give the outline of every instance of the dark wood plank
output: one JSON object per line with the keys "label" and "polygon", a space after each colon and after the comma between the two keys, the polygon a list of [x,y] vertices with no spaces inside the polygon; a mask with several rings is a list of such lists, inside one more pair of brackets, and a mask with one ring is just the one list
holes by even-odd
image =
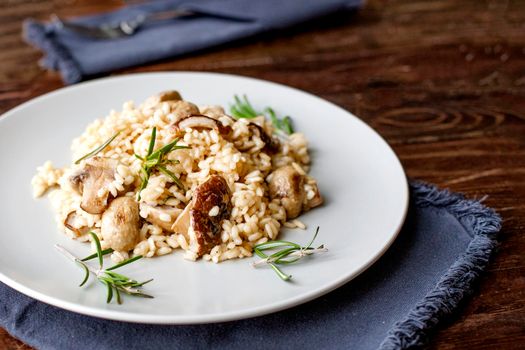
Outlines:
{"label": "dark wood plank", "polygon": [[12,337],[7,333],[4,329],[0,328],[0,348],[4,350],[27,350],[32,349],[31,347]]}
{"label": "dark wood plank", "polygon": [[[503,1],[453,0],[370,0],[364,9],[355,15],[341,15],[282,32],[148,65],[122,70],[111,74],[169,70],[198,70],[234,73],[266,79],[294,86],[322,96],[353,112],[381,133],[397,152],[409,176],[432,182],[475,198],[486,196],[485,203],[498,210],[504,219],[500,248],[472,298],[464,305],[460,313],[440,328],[430,347],[442,349],[463,348],[520,348],[525,342],[525,240],[523,233],[525,226],[525,76],[525,2],[514,0]],[[123,5],[120,1],[64,0],[13,0],[0,3],[0,102],[1,113],[33,97],[63,86],[57,73],[43,71],[37,64],[40,54],[20,40],[20,21],[29,16],[44,19],[51,13],[67,16],[95,13]],[[27,348],[0,330],[0,349]]]}

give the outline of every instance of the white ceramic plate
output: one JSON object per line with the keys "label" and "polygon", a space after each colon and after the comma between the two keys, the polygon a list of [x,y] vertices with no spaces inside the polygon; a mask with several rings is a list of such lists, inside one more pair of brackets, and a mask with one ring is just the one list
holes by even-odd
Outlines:
{"label": "white ceramic plate", "polygon": [[[76,312],[104,318],[135,322],[167,324],[205,323],[239,319],[275,312],[316,298],[351,280],[381,256],[394,240],[404,220],[408,203],[408,189],[405,174],[396,156],[384,140],[368,126],[350,113],[322,99],[296,89],[273,83],[244,77],[207,73],[181,72],[142,74],[97,80],[58,90],[23,104],[0,117],[0,159],[2,166],[0,190],[0,280],[21,292],[44,302]],[[36,167],[51,159],[56,167],[70,164],[70,142],[93,120],[104,116],[112,109],[120,109],[123,102],[130,100],[140,101],[153,94],[166,89],[178,89],[187,100],[201,104],[216,104],[227,106],[234,94],[247,94],[258,110],[269,104],[279,113],[291,115],[296,128],[309,138],[313,163],[311,173],[317,180],[327,204],[300,217],[310,229],[285,231],[281,237],[306,244],[318,224],[321,228],[316,244],[324,243],[329,252],[283,268],[294,277],[291,283],[282,282],[270,268],[252,268],[249,264],[253,259],[234,260],[218,264],[203,261],[193,262],[184,260],[180,251],[170,255],[141,261],[122,270],[139,280],[150,278],[156,279],[145,288],[155,299],[125,298],[123,305],[105,304],[105,290],[101,284],[93,281],[83,288],[78,288],[83,272],[52,248],[58,242],[81,257],[88,254],[89,246],[69,239],[57,229],[48,199],[33,200],[30,182]]]}

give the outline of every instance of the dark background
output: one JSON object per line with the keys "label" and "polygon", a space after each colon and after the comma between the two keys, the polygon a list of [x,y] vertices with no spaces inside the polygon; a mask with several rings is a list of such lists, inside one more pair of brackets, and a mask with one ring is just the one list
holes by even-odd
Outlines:
{"label": "dark background", "polygon": [[[246,75],[286,84],[311,92],[342,106],[357,115],[383,135],[399,156],[409,176],[465,193],[471,198],[487,197],[485,203],[498,211],[503,217],[503,228],[500,235],[501,245],[487,272],[481,280],[473,297],[463,305],[461,312],[440,328],[431,346],[440,349],[463,348],[520,348],[525,342],[525,184],[525,1],[453,0],[388,1],[369,0],[364,9],[353,15],[346,14],[324,19],[302,27],[237,43],[224,47],[113,73],[118,74],[148,71],[179,70],[211,71]],[[122,6],[122,2],[113,0],[0,0],[0,113],[44,93],[62,87],[58,74],[41,70],[37,64],[41,54],[21,41],[21,23],[24,18],[33,17],[44,20],[53,12],[64,17],[95,13]],[[28,349],[0,328],[0,349]]]}

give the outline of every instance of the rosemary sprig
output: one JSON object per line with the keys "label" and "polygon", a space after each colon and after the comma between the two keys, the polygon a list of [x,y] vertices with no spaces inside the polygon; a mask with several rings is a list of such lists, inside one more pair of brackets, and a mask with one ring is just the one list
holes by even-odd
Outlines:
{"label": "rosemary sprig", "polygon": [[258,116],[264,116],[270,119],[276,128],[281,131],[289,135],[294,132],[291,119],[288,115],[283,118],[278,118],[276,114],[273,109],[269,107],[265,108],[263,112],[257,112],[253,107],[249,101],[246,95],[243,95],[242,99],[238,96],[234,94],[234,103],[230,107],[230,112],[236,119],[243,118],[250,119],[254,118]]}
{"label": "rosemary sprig", "polygon": [[[288,264],[294,263],[306,256],[327,251],[327,249],[322,245],[316,248],[312,248],[312,245],[317,236],[320,228],[318,226],[312,239],[307,246],[302,246],[296,243],[282,240],[277,240],[271,241],[254,246],[254,253],[263,259],[261,259],[251,264],[255,267],[265,264],[270,266],[282,280],[287,281],[293,277],[284,273],[277,265]],[[273,254],[267,255],[264,251],[271,250],[276,250],[280,249]]]}
{"label": "rosemary sprig", "polygon": [[75,164],[78,164],[83,160],[90,158],[94,156],[100,152],[110,144],[120,133],[120,131],[118,132],[107,140],[102,144],[90,152],[75,161]]}
{"label": "rosemary sprig", "polygon": [[[128,259],[106,269],[103,268],[103,256],[112,252],[112,249],[108,249],[102,250],[98,237],[92,232],[90,232],[96,246],[97,252],[82,259],[76,257],[57,243],[54,247],[71,260],[75,262],[83,268],[85,274],[80,286],[81,287],[86,284],[89,278],[91,272],[100,282],[106,286],[107,292],[106,302],[110,304],[115,294],[118,305],[122,303],[121,292],[133,296],[148,298],[153,298],[153,296],[144,293],[140,288],[154,279],[150,279],[143,282],[139,282],[126,276],[112,271],[134,262],[142,258],[141,255]],[[97,270],[84,262],[96,257],[99,259],[99,267]]]}
{"label": "rosemary sprig", "polygon": [[186,146],[178,146],[177,143],[179,138],[155,151],[154,150],[156,139],[156,127],[153,127],[152,133],[147,153],[144,157],[135,154],[135,157],[142,161],[141,174],[141,184],[137,193],[137,200],[141,199],[141,191],[146,188],[152,172],[156,169],[170,178],[180,189],[184,190],[184,186],[178,177],[166,168],[166,164],[173,163],[177,165],[178,161],[170,161],[164,157],[169,153],[177,149],[186,149],[190,147]]}

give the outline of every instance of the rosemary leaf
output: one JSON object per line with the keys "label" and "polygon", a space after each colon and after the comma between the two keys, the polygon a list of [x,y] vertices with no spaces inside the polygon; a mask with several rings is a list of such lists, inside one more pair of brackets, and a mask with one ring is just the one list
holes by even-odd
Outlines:
{"label": "rosemary leaf", "polygon": [[239,111],[235,105],[231,105],[230,108],[230,112],[232,115],[233,116],[238,119],[240,118],[244,118],[244,115]]}
{"label": "rosemary leaf", "polygon": [[315,232],[315,233],[312,239],[306,247],[306,249],[309,249],[315,240],[319,232],[320,227],[318,225]]}
{"label": "rosemary leaf", "polygon": [[89,270],[85,264],[84,264],[80,261],[78,261],[78,264],[84,269],[85,275],[83,280],[79,286],[80,287],[81,287],[88,281],[89,277]]}
{"label": "rosemary leaf", "polygon": [[[83,262],[88,261],[94,258],[98,257],[98,253],[94,253],[80,260]],[[114,250],[111,248],[107,248],[109,249],[102,250],[102,255],[106,255],[113,252]]]}
{"label": "rosemary leaf", "polygon": [[108,269],[106,269],[105,273],[109,276],[113,278],[114,280],[129,281],[131,280],[126,276],[119,274],[113,271],[108,271]]}
{"label": "rosemary leaf", "polygon": [[150,174],[150,169],[145,169],[143,166],[140,170],[142,174],[141,180],[141,184],[137,193],[137,201],[140,201],[141,197],[141,194],[142,190],[146,188],[149,180]]}
{"label": "rosemary leaf", "polygon": [[137,256],[127,259],[111,267],[106,269],[106,271],[109,271],[114,270],[131,263],[140,259],[144,256],[140,255],[137,255]]}
{"label": "rosemary leaf", "polygon": [[75,161],[75,164],[78,164],[83,160],[90,158],[94,156],[100,152],[110,144],[120,133],[120,131],[118,132],[107,140],[101,145],[96,148],[82,157]]}
{"label": "rosemary leaf", "polygon": [[104,283],[107,287],[107,297],[106,302],[109,303],[110,303],[113,297],[113,289],[110,283],[104,280],[101,282]]}
{"label": "rosemary leaf", "polygon": [[140,170],[142,177],[147,179],[148,177],[149,179],[150,173],[150,169],[146,169],[145,167],[142,167]]}
{"label": "rosemary leaf", "polygon": [[290,247],[292,248],[287,248],[279,251],[271,255],[267,258],[269,262],[273,262],[278,263],[279,259],[285,257],[291,253],[298,250],[298,248],[294,247]]}
{"label": "rosemary leaf", "polygon": [[129,295],[141,297],[146,298],[154,298],[153,296],[146,294],[140,291],[133,290],[127,289],[124,287],[115,287],[117,288],[122,292]]}
{"label": "rosemary leaf", "polygon": [[156,127],[153,127],[152,133],[148,149],[147,156],[150,156],[152,153],[153,152],[156,140]]}
{"label": "rosemary leaf", "polygon": [[103,265],[103,256],[100,241],[96,234],[91,231],[89,232],[93,239],[95,243],[96,247],[97,253],[96,252],[98,259],[100,268],[102,269]]}
{"label": "rosemary leaf", "polygon": [[165,167],[161,165],[159,165],[157,166],[160,171],[172,179],[175,184],[182,190],[185,190],[184,186],[180,180],[175,174],[170,171]]}
{"label": "rosemary leaf", "polygon": [[265,250],[277,248],[277,247],[292,246],[297,248],[300,249],[301,245],[292,242],[281,240],[272,240],[274,241],[270,241],[256,245],[254,248],[261,250]]}
{"label": "rosemary leaf", "polygon": [[114,279],[105,277],[101,277],[100,280],[103,280],[109,283],[113,286],[115,287],[119,286],[124,287],[129,287],[139,282],[129,281],[116,280]]}
{"label": "rosemary leaf", "polygon": [[254,117],[249,111],[246,106],[236,94],[234,97],[238,111],[240,112],[243,118],[252,118]]}
{"label": "rosemary leaf", "polygon": [[115,290],[117,302],[119,305],[122,304],[122,301],[119,289],[117,288],[115,288]]}
{"label": "rosemary leaf", "polygon": [[267,255],[265,254],[255,246],[253,250],[255,254],[262,258],[267,258]]}
{"label": "rosemary leaf", "polygon": [[281,271],[275,264],[271,263],[270,262],[270,266],[277,274],[283,281],[287,281],[291,279],[293,277],[290,275],[288,275]]}
{"label": "rosemary leaf", "polygon": [[281,124],[283,131],[284,131],[289,135],[295,132],[294,131],[292,124],[292,121],[290,116],[285,116],[282,120]]}
{"label": "rosemary leaf", "polygon": [[294,263],[302,258],[301,256],[298,256],[294,257],[291,258],[289,257],[284,257],[280,258],[275,261],[276,264],[290,264]]}
{"label": "rosemary leaf", "polygon": [[272,122],[275,126],[279,128],[281,127],[281,123],[277,117],[273,109],[269,107],[268,106],[265,110],[265,113],[269,115]]}
{"label": "rosemary leaf", "polygon": [[145,168],[152,168],[158,165],[160,161],[160,159],[158,158],[153,158],[151,159],[146,159],[143,164]]}
{"label": "rosemary leaf", "polygon": [[176,143],[180,140],[177,137],[175,140],[159,149],[146,157],[146,159],[150,159],[159,158],[164,155],[170,152],[175,146],[178,147],[174,149],[189,148],[186,146],[176,146]]}
{"label": "rosemary leaf", "polygon": [[252,117],[252,118],[261,115],[261,114],[255,111],[248,99],[246,95],[243,95],[244,102],[243,107],[244,105],[244,109],[248,115]]}
{"label": "rosemary leaf", "polygon": [[135,283],[131,286],[136,288],[141,287],[148,283],[152,282],[155,279],[151,279],[147,280],[143,282],[138,283],[138,282]]}

